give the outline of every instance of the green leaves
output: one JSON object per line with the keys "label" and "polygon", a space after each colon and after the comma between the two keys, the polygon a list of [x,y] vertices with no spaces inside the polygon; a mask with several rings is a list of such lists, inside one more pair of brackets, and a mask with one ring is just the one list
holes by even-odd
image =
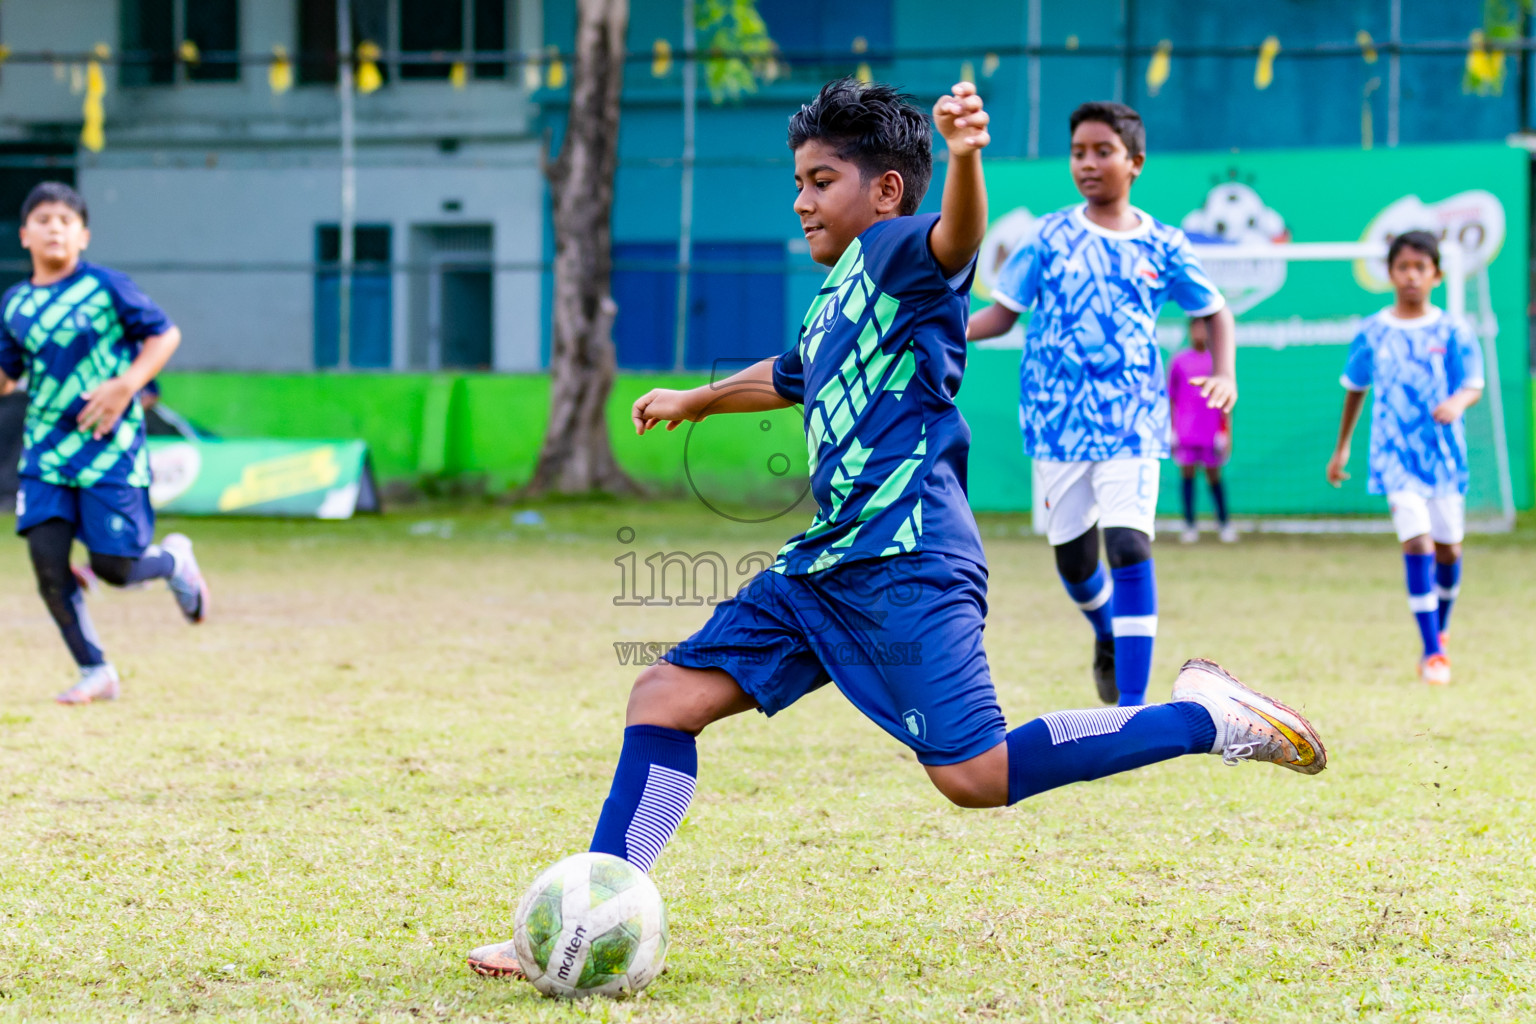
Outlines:
{"label": "green leaves", "polygon": [[755,0],[696,0],[696,25],[706,82],[712,99],[717,104],[756,92],[759,81],[772,82],[782,74],[784,68],[778,59],[778,48],[770,36],[766,24],[756,8]]}

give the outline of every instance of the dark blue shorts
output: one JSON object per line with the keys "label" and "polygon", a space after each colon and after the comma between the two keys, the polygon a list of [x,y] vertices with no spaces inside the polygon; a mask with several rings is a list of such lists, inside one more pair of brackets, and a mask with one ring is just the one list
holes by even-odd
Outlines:
{"label": "dark blue shorts", "polygon": [[734,598],[719,604],[703,629],[665,655],[665,660],[681,667],[723,669],[771,716],[830,681],[865,715],[913,749],[923,765],[945,765],[971,759],[1002,742],[1007,731],[991,680],[982,640],[986,602],[986,570],[973,562],[940,554],[920,553],[848,564],[809,575],[789,576],[770,571],[759,574]]}
{"label": "dark blue shorts", "polygon": [[50,519],[61,519],[73,525],[77,537],[90,551],[105,555],[135,558],[141,556],[153,538],[155,518],[147,489],[123,485],[99,485],[87,488],[63,486],[23,477],[19,483],[16,530],[19,535]]}

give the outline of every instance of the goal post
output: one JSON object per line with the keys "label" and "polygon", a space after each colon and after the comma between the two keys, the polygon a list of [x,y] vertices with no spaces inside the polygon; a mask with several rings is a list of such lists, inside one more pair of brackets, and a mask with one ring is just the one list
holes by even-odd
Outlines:
{"label": "goal post", "polygon": [[[1267,245],[1196,245],[1195,252],[1225,295],[1240,297],[1232,304],[1237,317],[1240,401],[1233,428],[1232,499],[1238,509],[1251,509],[1251,528],[1271,532],[1338,532],[1388,528],[1382,498],[1366,495],[1369,415],[1361,417],[1350,465],[1352,480],[1332,495],[1321,477],[1334,441],[1343,395],[1337,383],[1347,348],[1364,318],[1392,299],[1378,290],[1385,277],[1386,246],[1380,243],[1338,242]],[[1490,297],[1486,266],[1469,278],[1462,246],[1447,238],[1442,244],[1443,308],[1472,327],[1483,348],[1486,377],[1484,399],[1467,412],[1465,425],[1471,481],[1468,496],[1468,529],[1502,532],[1514,528],[1515,504],[1498,357],[1499,326]],[[1355,312],[1266,318],[1262,298],[1247,309],[1240,296],[1277,294],[1288,287],[1304,291],[1288,305],[1305,305],[1305,289],[1338,293],[1347,273],[1357,282]],[[1184,320],[1161,323],[1160,340],[1171,352],[1183,344]],[[1244,446],[1266,453],[1261,465],[1244,456]],[[1306,274],[1290,272],[1297,264],[1312,265]],[[1359,286],[1373,282],[1376,295]]]}
{"label": "goal post", "polygon": [[[1241,528],[1257,532],[1296,533],[1390,532],[1384,497],[1367,494],[1369,409],[1357,428],[1349,469],[1352,478],[1337,490],[1326,483],[1323,472],[1335,441],[1344,392],[1338,383],[1348,347],[1365,318],[1392,301],[1385,287],[1386,246],[1378,243],[1323,242],[1268,245],[1195,245],[1195,252],[1230,303],[1236,317],[1240,400],[1233,420],[1233,452],[1225,473],[1234,518]],[[1486,379],[1484,397],[1464,418],[1469,462],[1468,530],[1504,533],[1515,526],[1515,501],[1499,364],[1498,327],[1485,266],[1468,276],[1466,255],[1458,243],[1446,239],[1441,250],[1444,284],[1434,301],[1474,329],[1483,349]],[[1163,528],[1177,527],[1178,470],[1165,462],[1159,505]],[[1158,325],[1159,344],[1171,355],[1186,344],[1187,319],[1170,308]],[[1210,505],[1203,480],[1197,485],[1203,521],[1208,521]],[[1041,495],[1032,494],[1036,525],[1044,523]],[[1017,347],[1023,336],[999,343]]]}

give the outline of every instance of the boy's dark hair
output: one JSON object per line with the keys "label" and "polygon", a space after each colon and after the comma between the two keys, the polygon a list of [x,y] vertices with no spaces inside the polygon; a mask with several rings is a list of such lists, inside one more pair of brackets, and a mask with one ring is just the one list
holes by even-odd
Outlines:
{"label": "boy's dark hair", "polygon": [[62,203],[77,213],[84,224],[88,225],[88,210],[86,202],[82,195],[73,188],[63,183],[54,181],[46,181],[37,185],[31,190],[22,204],[21,219],[24,224],[30,214],[37,206],[50,202]]}
{"label": "boy's dark hair", "polygon": [[1145,126],[1139,113],[1129,106],[1120,103],[1095,101],[1082,104],[1074,110],[1069,120],[1071,134],[1084,122],[1098,122],[1108,126],[1121,138],[1131,158],[1143,154],[1146,147]]}
{"label": "boy's dark hair", "polygon": [[803,106],[789,121],[788,144],[793,151],[813,139],[831,144],[837,156],[858,166],[864,181],[893,169],[903,178],[904,190],[899,212],[902,216],[916,213],[932,178],[932,132],[928,115],[914,104],[911,97],[886,84],[865,84],[850,76],[827,83],[812,102]]}
{"label": "boy's dark hair", "polygon": [[1441,269],[1439,248],[1437,238],[1429,232],[1421,230],[1413,230],[1401,234],[1395,237],[1389,247],[1387,265],[1389,270],[1403,249],[1412,249],[1430,258],[1437,271]]}

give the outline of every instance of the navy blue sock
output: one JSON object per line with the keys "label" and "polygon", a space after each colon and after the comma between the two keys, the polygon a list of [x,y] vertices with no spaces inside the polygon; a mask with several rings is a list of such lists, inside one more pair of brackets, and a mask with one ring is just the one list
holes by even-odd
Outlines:
{"label": "navy blue sock", "polygon": [[1102,639],[1112,637],[1112,598],[1114,586],[1110,576],[1101,562],[1088,580],[1073,584],[1062,577],[1062,582],[1068,594],[1092,624],[1096,637]]}
{"label": "navy blue sock", "polygon": [[175,564],[173,556],[156,545],[150,545],[140,557],[133,559],[127,571],[125,583],[130,584],[154,579],[167,578],[174,574]]}
{"label": "navy blue sock", "polygon": [[1119,690],[1121,706],[1139,705],[1145,701],[1157,628],[1157,610],[1154,561],[1148,560],[1113,569],[1114,591],[1112,600],[1116,682]]}
{"label": "navy blue sock", "polygon": [[1228,521],[1227,507],[1223,481],[1218,479],[1209,481],[1209,485],[1219,525],[1226,525]]}
{"label": "navy blue sock", "polygon": [[1202,706],[1191,701],[1158,705],[1057,712],[1047,714],[1011,731],[1006,738],[1008,753],[1008,801],[1010,805],[1035,794],[1074,782],[1089,781],[1188,754],[1210,752],[1217,736],[1211,716]]}
{"label": "navy blue sock", "polygon": [[1436,594],[1438,601],[1438,631],[1443,633],[1447,630],[1453,604],[1459,594],[1462,567],[1461,558],[1451,563],[1436,563],[1435,570]]}
{"label": "navy blue sock", "polygon": [[1442,653],[1439,641],[1439,602],[1433,591],[1434,557],[1430,554],[1404,554],[1409,607],[1414,616],[1421,634],[1424,657]]}
{"label": "navy blue sock", "polygon": [[1194,477],[1182,477],[1181,482],[1181,493],[1184,518],[1187,527],[1193,529],[1196,523],[1195,497],[1196,499],[1195,482]]}
{"label": "navy blue sock", "polygon": [[660,726],[638,725],[625,728],[623,745],[608,797],[604,804],[589,849],[621,857],[647,873],[682,822],[693,795],[697,774],[696,739],[690,734]]}

